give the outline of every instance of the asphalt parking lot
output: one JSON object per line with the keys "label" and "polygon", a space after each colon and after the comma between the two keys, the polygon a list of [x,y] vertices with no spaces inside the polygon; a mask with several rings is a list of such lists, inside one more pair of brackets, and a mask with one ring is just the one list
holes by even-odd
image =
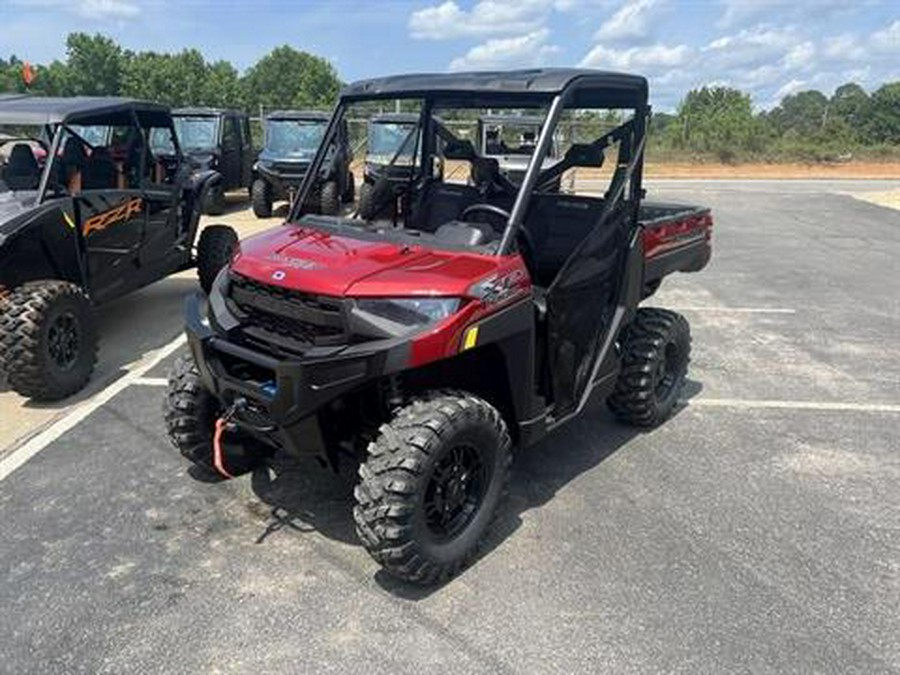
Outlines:
{"label": "asphalt parking lot", "polygon": [[673,277],[650,303],[681,310],[691,322],[695,347],[684,405],[670,422],[647,434],[618,426],[600,405],[516,458],[511,498],[483,556],[462,577],[425,592],[386,579],[355,540],[350,512],[352,482],[309,465],[216,485],[195,482],[163,435],[161,404],[165,374],[176,353],[181,297],[191,285],[187,279],[168,280],[142,292],[155,299],[150,309],[135,301],[116,313],[124,335],[101,358],[102,378],[78,403],[36,413],[17,403],[3,409],[5,433],[17,438],[0,460],[0,673],[444,672],[689,673],[765,672],[900,673],[900,212],[853,199],[846,191],[898,189],[900,182],[666,181],[650,184],[650,198],[707,204],[716,217],[714,259],[702,274]]}

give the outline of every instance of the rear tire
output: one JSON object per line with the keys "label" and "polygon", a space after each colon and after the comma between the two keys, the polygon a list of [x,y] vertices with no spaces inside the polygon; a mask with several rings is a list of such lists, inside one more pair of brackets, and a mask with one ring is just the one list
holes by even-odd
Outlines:
{"label": "rear tire", "polygon": [[348,172],[346,182],[344,193],[341,200],[345,203],[353,203],[355,198],[355,177],[352,172]]}
{"label": "rear tire", "polygon": [[55,401],[73,394],[82,389],[89,380],[97,361],[97,340],[91,303],[80,287],[68,282],[53,280],[27,282],[16,289],[5,299],[0,322],[0,347],[4,351],[3,365],[10,388],[25,397],[39,401]]}
{"label": "rear tire", "polygon": [[256,179],[253,183],[251,189],[251,202],[254,215],[259,218],[268,218],[272,216],[273,204],[273,192],[270,184],[266,181],[262,179]]}
{"label": "rear tire", "polygon": [[197,368],[190,356],[182,356],[176,360],[173,371],[169,375],[167,393],[164,404],[164,417],[168,438],[184,457],[193,463],[208,467],[212,464],[214,423],[222,411],[219,402],[203,385]]}
{"label": "rear tire", "polygon": [[360,186],[358,193],[357,213],[363,220],[371,220],[375,218],[377,214],[373,210],[373,195],[374,185],[368,182],[363,182]]}
{"label": "rear tire", "polygon": [[238,243],[238,237],[233,228],[223,225],[208,225],[201,232],[197,247],[197,270],[200,284],[205,293],[209,294],[213,283],[220,270],[229,263]]}
{"label": "rear tire", "polygon": [[657,426],[670,416],[677,402],[685,380],[690,357],[691,339],[689,324],[683,316],[669,310],[650,308],[638,309],[635,319],[625,330],[622,340],[622,364],[614,392],[608,400],[608,405],[617,418],[630,425],[647,428]]}
{"label": "rear tire", "polygon": [[319,193],[319,209],[321,214],[326,215],[338,215],[340,212],[340,202],[338,185],[336,181],[328,181],[323,184]]}
{"label": "rear tire", "polygon": [[508,486],[511,458],[509,434],[500,413],[485,401],[468,393],[441,391],[415,400],[398,411],[391,421],[381,426],[378,438],[368,446],[368,459],[359,469],[360,481],[355,491],[354,517],[358,534],[370,555],[392,575],[415,584],[432,584],[455,575],[471,561],[490,526]]}
{"label": "rear tire", "polygon": [[221,215],[225,210],[226,205],[225,200],[224,190],[220,182],[207,187],[203,194],[202,213],[209,215]]}

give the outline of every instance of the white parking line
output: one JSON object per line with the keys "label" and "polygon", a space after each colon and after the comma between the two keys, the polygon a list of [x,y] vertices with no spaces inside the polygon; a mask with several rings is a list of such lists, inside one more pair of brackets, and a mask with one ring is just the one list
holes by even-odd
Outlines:
{"label": "white parking line", "polygon": [[127,387],[139,380],[149,371],[185,343],[185,337],[181,335],[137,362],[129,372],[59,419],[15,450],[9,455],[0,461],[0,482],[6,478],[30,459],[65,433],[73,428]]}
{"label": "white parking line", "polygon": [[798,310],[790,308],[741,307],[728,307],[720,306],[716,307],[698,306],[678,306],[668,307],[667,305],[667,309],[682,312],[700,312],[723,313],[769,314],[796,314]]}
{"label": "white parking line", "polygon": [[719,407],[743,409],[772,409],[853,412],[900,413],[900,405],[876,403],[825,402],[789,400],[765,400],[714,398],[702,398],[686,399],[681,401],[682,404],[691,407]]}
{"label": "white parking line", "polygon": [[163,387],[168,385],[168,379],[163,377],[139,377],[131,383],[135,385],[154,386]]}

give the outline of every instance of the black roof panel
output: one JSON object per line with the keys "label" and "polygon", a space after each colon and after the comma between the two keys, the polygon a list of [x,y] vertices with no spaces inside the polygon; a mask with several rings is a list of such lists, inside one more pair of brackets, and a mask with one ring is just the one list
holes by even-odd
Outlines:
{"label": "black roof panel", "polygon": [[328,121],[331,116],[330,112],[310,110],[277,110],[266,114],[265,119],[305,120]]}
{"label": "black roof panel", "polygon": [[243,111],[235,109],[207,107],[186,107],[176,109],[172,111],[173,116],[213,116],[232,115],[243,116],[247,115]]}
{"label": "black roof panel", "polygon": [[92,118],[135,110],[139,112],[168,113],[168,107],[158,104],[124,97],[53,97],[31,96],[0,97],[0,124],[43,125],[47,124],[74,123]]}
{"label": "black roof panel", "polygon": [[344,88],[341,93],[343,99],[424,97],[465,101],[470,100],[473,105],[495,102],[498,107],[528,104],[537,105],[566,90],[572,90],[572,107],[636,107],[645,105],[648,97],[647,80],[641,76],[577,68],[547,68],[525,70],[397,75],[355,82]]}

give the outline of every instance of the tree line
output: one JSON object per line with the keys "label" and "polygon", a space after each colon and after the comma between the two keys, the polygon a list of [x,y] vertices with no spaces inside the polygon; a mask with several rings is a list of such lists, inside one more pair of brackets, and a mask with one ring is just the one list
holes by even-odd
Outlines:
{"label": "tree line", "polygon": [[[0,92],[29,92],[51,96],[70,96],[85,95],[133,97],[161,102],[174,107],[201,106],[244,108],[250,111],[278,108],[331,108],[341,85],[334,67],[326,59],[285,46],[275,48],[242,74],[229,61],[208,62],[197,49],[186,49],[178,53],[125,50],[113,40],[100,34],[72,33],[66,39],[66,58],[43,65],[26,67],[16,56],[0,60]],[[30,71],[32,82],[27,86],[22,71]]]}
{"label": "tree line", "polygon": [[792,160],[813,161],[844,161],[857,157],[898,159],[900,153],[900,81],[882,85],[870,95],[857,83],[848,83],[838,87],[830,97],[816,90],[803,91],[785,96],[777,106],[767,111],[754,112],[750,95],[729,87],[706,87],[690,91],[681,102],[675,114],[658,113],[653,116],[651,149],[661,157],[687,153],[695,158],[708,158],[726,162],[751,160],[770,161]]}
{"label": "tree line", "polygon": [[[651,160],[772,161],[840,161],[855,157],[900,159],[900,82],[886,83],[870,94],[858,84],[848,83],[838,87],[830,97],[814,89],[787,95],[772,110],[755,112],[750,95],[730,87],[705,87],[688,92],[674,114],[657,113],[653,116],[649,146]],[[72,33],[66,40],[66,60],[30,67],[31,85],[23,77],[24,63],[16,57],[0,58],[0,91],[27,91],[47,95],[121,95],[157,101],[176,107],[194,105],[242,108],[252,112],[280,108],[331,108],[342,84],[335,69],[327,59],[283,45],[274,49],[241,74],[228,60],[208,62],[196,48],[175,53],[126,50],[107,36]]]}

